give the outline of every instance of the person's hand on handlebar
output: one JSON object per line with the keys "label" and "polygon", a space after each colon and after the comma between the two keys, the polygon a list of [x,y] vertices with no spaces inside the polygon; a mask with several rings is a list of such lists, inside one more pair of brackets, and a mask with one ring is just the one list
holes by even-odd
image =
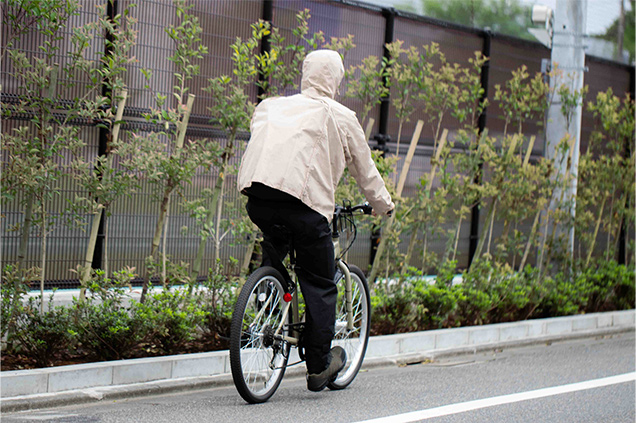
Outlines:
{"label": "person's hand on handlebar", "polygon": [[[383,215],[390,217],[394,213],[394,209],[392,209],[388,211]],[[374,217],[378,215],[375,210],[374,208],[372,211],[372,214]]]}

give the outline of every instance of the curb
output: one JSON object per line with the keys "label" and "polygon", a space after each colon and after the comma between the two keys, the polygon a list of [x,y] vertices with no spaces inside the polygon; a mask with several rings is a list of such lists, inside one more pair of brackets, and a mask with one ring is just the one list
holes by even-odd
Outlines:
{"label": "curb", "polygon": [[[0,411],[4,413],[26,410],[161,394],[223,386],[232,384],[228,351],[213,352],[74,365],[40,369],[0,372],[1,399]],[[368,368],[419,363],[453,355],[472,354],[485,351],[558,341],[610,335],[632,331],[636,328],[636,310],[628,310],[516,322],[371,337],[363,366]],[[290,367],[286,374],[299,376],[304,374],[304,366]],[[289,360],[297,361],[292,355]]]}

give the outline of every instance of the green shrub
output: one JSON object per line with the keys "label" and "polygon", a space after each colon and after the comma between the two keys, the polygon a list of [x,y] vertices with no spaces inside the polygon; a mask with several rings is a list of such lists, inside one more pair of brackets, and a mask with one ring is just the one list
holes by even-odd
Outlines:
{"label": "green shrub", "polygon": [[137,308],[134,304],[129,307],[125,307],[112,298],[102,302],[83,302],[79,301],[75,303],[76,321],[76,329],[81,347],[89,355],[101,360],[109,360],[129,358],[134,356],[140,345],[147,335],[149,331],[147,323],[137,312]]}
{"label": "green shrub", "polygon": [[546,317],[563,316],[577,314],[581,312],[585,309],[589,295],[589,286],[587,282],[584,278],[579,278],[560,272],[552,277],[546,277],[544,283],[547,289],[547,293],[545,298],[539,308],[537,317]]}
{"label": "green shrub", "polygon": [[421,281],[416,284],[416,298],[421,307],[419,310],[424,313],[418,313],[417,320],[419,330],[436,329],[446,327],[451,327],[458,326],[461,321],[458,311],[458,304],[464,298],[464,294],[460,285],[451,285],[436,281],[433,285],[425,281]]}
{"label": "green shrub", "polygon": [[509,265],[480,259],[468,271],[464,272],[462,283],[453,284],[454,262],[448,262],[443,266],[435,280],[423,277],[421,272],[411,269],[411,273],[398,278],[398,282],[390,284],[378,283],[371,299],[373,309],[372,322],[374,334],[382,334],[506,322],[520,320],[635,308],[635,271],[615,262],[600,261],[591,266],[569,274],[562,272],[549,276],[543,275],[535,268],[529,266],[516,273]]}
{"label": "green shrub", "polygon": [[0,339],[7,335],[8,343],[11,343],[16,323],[16,319],[24,312],[23,299],[29,289],[29,282],[37,279],[39,274],[39,268],[34,268],[24,269],[17,265],[6,265],[2,270],[2,276],[0,279],[0,291],[1,295],[0,308]]}
{"label": "green shrub", "polygon": [[201,311],[205,314],[199,323],[201,331],[201,337],[203,344],[211,348],[221,347],[225,348],[229,347],[230,328],[233,310],[239,291],[239,283],[237,278],[223,276],[220,272],[214,273],[210,272],[207,281],[203,283],[204,287],[198,294],[198,298],[201,304]]}
{"label": "green shrub", "polygon": [[501,275],[495,287],[498,302],[495,309],[492,310],[489,317],[491,323],[497,323],[524,320],[534,317],[537,309],[543,301],[545,297],[550,285],[541,281],[538,269],[528,266],[522,271]]}
{"label": "green shrub", "polygon": [[524,320],[533,316],[537,307],[542,302],[546,292],[546,287],[539,279],[539,272],[530,266],[519,272],[514,272],[509,265],[486,261],[478,261],[467,271],[463,275],[462,289],[465,297],[465,302],[461,304],[463,320],[461,325],[469,325]]}
{"label": "green shrub", "polygon": [[[148,329],[146,322],[137,315],[137,309],[134,301],[127,296],[126,291],[131,289],[131,280],[135,278],[134,268],[127,267],[115,272],[111,278],[101,269],[92,270],[89,279],[83,282],[83,286],[87,291],[86,300],[75,300],[73,306],[75,317],[74,321],[80,346],[83,352],[99,360],[109,360],[129,358],[135,356],[141,344],[147,335]],[[77,273],[82,275],[82,268],[78,266]]]}
{"label": "green shrub", "polygon": [[371,296],[372,320],[372,331],[374,335],[408,332],[419,329],[416,322],[416,303],[414,300],[414,290],[411,284],[407,283],[392,284],[382,283],[377,283],[374,288],[374,295]]}
{"label": "green shrub", "polygon": [[69,351],[77,335],[72,329],[72,316],[69,309],[65,307],[52,307],[53,294],[49,302],[49,309],[41,313],[39,309],[39,301],[30,298],[17,317],[15,332],[16,348],[20,353],[33,359],[38,367],[45,367],[54,362],[63,351]]}
{"label": "green shrub", "polygon": [[[132,290],[131,282],[136,276],[134,268],[126,267],[113,273],[113,277],[108,277],[105,271],[101,269],[91,269],[90,278],[82,283],[82,287],[86,289],[89,296],[104,302],[111,301],[114,305],[121,306],[123,302],[127,297],[126,290]],[[81,275],[84,269],[80,266],[74,272]]]}
{"label": "green shrub", "polygon": [[612,310],[622,310],[635,308],[635,271],[613,261],[599,260],[590,266],[581,270],[577,274],[578,285],[585,286],[588,297],[585,309],[586,312],[600,312]]}
{"label": "green shrub", "polygon": [[194,340],[197,336],[197,328],[206,316],[206,312],[202,309],[197,297],[191,294],[185,289],[166,289],[148,296],[145,303],[136,305],[136,317],[146,323],[149,330],[147,341],[149,352],[172,354],[182,352],[188,342]]}

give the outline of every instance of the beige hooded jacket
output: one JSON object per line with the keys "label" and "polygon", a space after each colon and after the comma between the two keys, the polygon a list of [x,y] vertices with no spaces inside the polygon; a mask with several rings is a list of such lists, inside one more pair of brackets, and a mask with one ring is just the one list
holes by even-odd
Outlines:
{"label": "beige hooded jacket", "polygon": [[264,100],[256,107],[251,124],[251,137],[241,162],[238,178],[238,189],[242,192],[254,182],[258,182],[296,197],[312,209],[332,220],[335,203],[334,194],[346,166],[359,185],[364,195],[377,213],[384,214],[393,209],[394,205],[382,179],[372,159],[370,150],[361,127],[354,112],[334,100],[339,85],[344,75],[344,67],[340,56],[337,52],[329,50],[319,50],[309,53],[303,63],[301,93],[287,97],[275,97]]}

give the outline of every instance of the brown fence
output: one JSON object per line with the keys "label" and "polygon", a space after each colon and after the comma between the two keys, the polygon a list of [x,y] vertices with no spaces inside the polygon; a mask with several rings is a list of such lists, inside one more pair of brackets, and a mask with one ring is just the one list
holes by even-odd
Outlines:
{"label": "brown fence", "polygon": [[[327,38],[354,35],[357,47],[346,56],[346,66],[359,63],[368,55],[382,56],[384,42],[403,39],[405,46],[438,43],[449,61],[465,65],[475,50],[489,55],[487,78],[481,78],[490,97],[494,94],[494,86],[509,79],[513,70],[526,64],[531,74],[541,71],[541,60],[550,58],[550,51],[539,44],[353,1],[275,0],[196,0],[191,2],[203,28],[203,43],[210,49],[201,66],[201,74],[194,79],[190,90],[197,95],[188,133],[189,139],[212,138],[224,143],[223,135],[210,121],[207,110],[212,100],[202,89],[209,78],[230,72],[230,45],[236,37],[248,37],[251,24],[262,17],[272,16],[272,23],[289,36],[298,11],[306,8],[311,10],[310,32],[323,31]],[[175,82],[171,62],[166,58],[172,55],[173,45],[163,29],[176,21],[175,6],[168,0],[143,0],[130,13],[138,19],[138,39],[132,53],[139,61],[129,67],[127,83],[130,95],[125,116],[127,131],[140,133],[154,129],[139,118],[154,105],[154,96],[157,92],[169,95]],[[151,201],[151,192],[146,189],[116,202],[108,220],[109,242],[105,247],[101,236],[94,265],[100,267],[107,251],[110,270],[127,265],[143,270],[145,257],[149,254],[153,230],[157,217],[157,205]],[[67,287],[75,284],[76,275],[68,271],[82,261],[88,236],[83,230],[63,224],[63,212],[69,199],[78,191],[69,177],[61,181],[61,194],[53,199],[52,210],[61,216],[50,236],[47,278],[51,286]],[[585,83],[589,86],[588,101],[610,86],[617,95],[634,91],[634,68],[588,56]],[[176,261],[193,262],[200,237],[192,230],[183,232],[182,227],[193,227],[193,220],[175,203],[169,223],[167,236],[168,254]],[[2,205],[2,264],[16,262],[19,236],[13,228],[24,220],[19,197]],[[422,135],[404,192],[411,195],[422,173],[429,170],[433,139],[433,132],[427,127]],[[476,214],[462,227],[459,245],[458,267],[465,268],[469,262],[471,243],[477,239],[484,217]],[[370,114],[376,121],[373,133],[394,137],[388,146],[394,152],[397,123],[390,106],[377,106]],[[12,102],[21,95],[10,60],[6,59],[1,64],[2,103]],[[82,130],[87,146],[83,154],[90,158],[103,152],[103,140],[97,127],[87,122]],[[369,264],[370,250],[369,233],[363,233],[350,255],[350,261],[364,268]],[[94,6],[109,0],[82,1],[82,12],[67,25],[68,35],[71,30],[95,19]],[[200,190],[213,184],[216,174],[200,172],[186,189],[185,198],[195,198]],[[494,135],[503,131],[503,119],[494,103],[487,110],[483,122]],[[26,34],[14,46],[18,49],[36,56],[39,41],[36,34]],[[26,263],[38,266],[39,240],[34,232],[30,241]],[[228,238],[223,244],[221,257],[242,257],[243,249]],[[583,113],[581,149],[585,150],[592,125],[590,113]],[[2,118],[2,131],[6,133],[25,123],[28,117]],[[401,146],[409,141],[419,116],[413,116],[402,132]],[[61,94],[61,100],[74,98],[87,82],[79,79],[75,88]],[[234,179],[227,180],[226,201],[237,200]],[[144,87],[146,83],[139,71],[143,68],[152,69],[153,75],[150,91]],[[96,37],[90,49],[93,55],[104,50],[104,40]],[[68,60],[68,36],[61,41],[60,60]],[[543,140],[541,128],[531,125],[523,132]],[[133,0],[114,0],[115,13],[123,11]],[[212,265],[213,245],[208,243],[204,268]],[[544,142],[538,140],[532,153],[536,157],[543,156]],[[356,101],[347,99],[343,103],[357,111],[361,106]],[[453,132],[460,124],[449,119],[444,126]],[[432,248],[442,251],[445,241],[433,241]],[[8,27],[2,27],[2,40],[6,40]],[[251,99],[256,102],[257,90],[255,85]],[[9,158],[3,153],[3,161]]]}

